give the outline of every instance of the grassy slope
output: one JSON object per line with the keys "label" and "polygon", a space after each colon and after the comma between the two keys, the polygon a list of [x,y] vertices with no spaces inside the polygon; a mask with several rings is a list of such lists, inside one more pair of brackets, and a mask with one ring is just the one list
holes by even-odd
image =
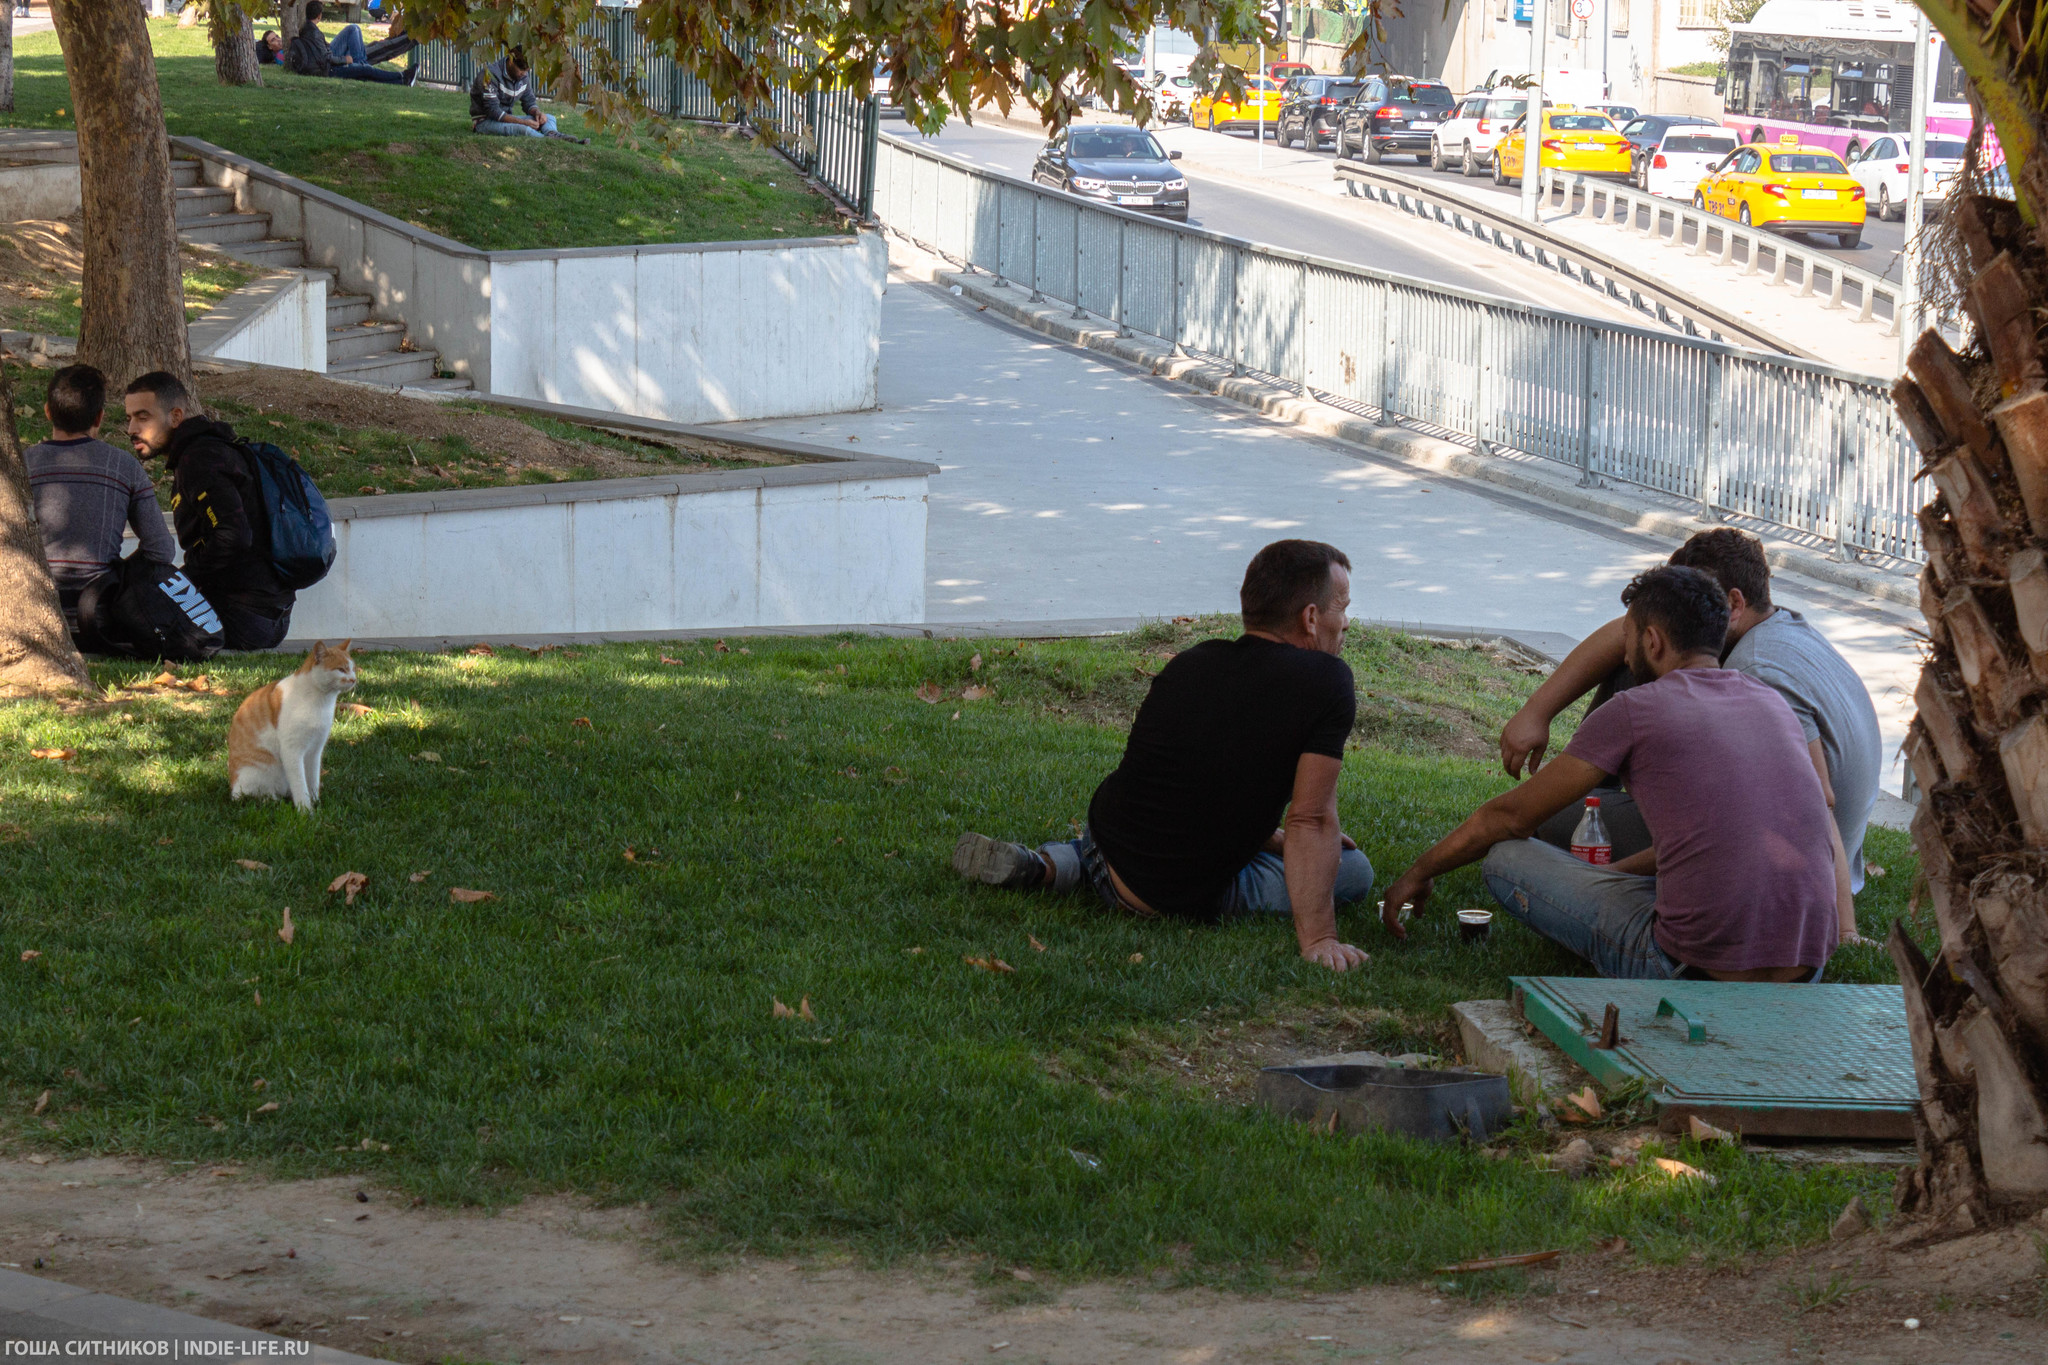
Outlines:
{"label": "grassy slope", "polygon": [[[216,693],[150,693],[98,715],[27,704],[0,710],[0,1128],[45,1148],[264,1162],[285,1173],[351,1170],[444,1201],[492,1201],[542,1187],[656,1202],[686,1241],[771,1248],[843,1247],[878,1258],[950,1249],[1085,1274],[1180,1262],[1190,1277],[1301,1277],[1327,1284],[1416,1275],[1444,1260],[1625,1235],[1644,1257],[1738,1256],[1817,1236],[1852,1190],[1882,1206],[1883,1175],[1795,1172],[1732,1152],[1684,1152],[1721,1176],[1711,1190],[1623,1172],[1572,1183],[1515,1160],[1377,1136],[1336,1140],[1203,1095],[1139,1063],[1131,1045],[1246,1019],[1368,1016],[1382,1046],[1436,1044],[1451,1000],[1502,993],[1509,973],[1575,971],[1564,955],[1509,923],[1486,945],[1462,945],[1443,916],[1393,946],[1360,913],[1345,926],[1374,961],[1344,978],[1301,963],[1281,922],[1198,929],[1111,918],[1089,903],[964,887],[945,866],[959,829],[1063,837],[1121,748],[1120,718],[1185,630],[1163,627],[1119,644],[751,641],[747,653],[651,643],[541,654],[371,656],[357,696],[375,712],[339,722],[319,812],[227,802],[221,738],[239,695],[281,670],[272,658],[224,660],[206,670]],[[1466,654],[1369,634],[1350,653],[1368,700],[1340,794],[1347,823],[1385,878],[1505,780],[1488,763],[1440,756],[1445,727],[1494,727],[1532,682]],[[1900,911],[1911,870],[1902,837],[1877,834],[1871,856],[1895,869],[1864,898],[1866,932]],[[1886,980],[1879,956],[1838,957],[1834,980]],[[1444,880],[1444,907],[1484,901],[1470,870]],[[370,879],[352,907],[324,888],[351,869]],[[809,997],[817,1022],[771,1018],[771,1003]],[[30,758],[30,747],[76,747],[71,764]],[[453,905],[450,887],[487,889],[497,900]],[[970,678],[995,687],[995,700],[956,700]],[[1017,967],[999,976],[961,962],[984,954]],[[132,664],[98,670],[108,683],[154,672]],[[927,679],[951,693],[941,706],[912,697]],[[276,934],[287,906],[298,927],[289,947]]]}
{"label": "grassy slope", "polygon": [[[11,306],[0,303],[0,328],[72,337],[78,334],[81,319],[79,285],[59,282],[44,297]],[[247,283],[257,271],[227,260],[198,262],[187,259],[183,273],[186,320],[196,320],[225,296]],[[0,239],[0,253],[10,249],[10,244]]]}
{"label": "grassy slope", "polygon": [[[588,148],[550,140],[482,138],[469,133],[467,94],[330,79],[306,79],[266,66],[262,89],[219,86],[204,31],[151,22],[169,131],[199,137],[472,246],[493,250],[824,235],[839,230],[827,200],[807,189],[800,175],[781,157],[746,141],[708,133],[694,137],[672,167],[599,134]],[[17,40],[16,113],[0,115],[0,126],[72,127],[69,92],[54,34],[37,34]],[[575,112],[555,107],[566,132],[581,122]]]}

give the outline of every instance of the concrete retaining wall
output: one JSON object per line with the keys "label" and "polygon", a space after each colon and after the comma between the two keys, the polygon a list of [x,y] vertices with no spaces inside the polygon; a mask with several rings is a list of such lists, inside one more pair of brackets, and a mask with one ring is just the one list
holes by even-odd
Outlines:
{"label": "concrete retaining wall", "polygon": [[323,373],[327,371],[327,282],[325,276],[294,270],[271,271],[221,300],[220,305],[187,327],[193,355]]}
{"label": "concrete retaining wall", "polygon": [[33,164],[0,167],[0,222],[61,219],[79,211],[81,204],[79,169],[75,162],[41,162]]}
{"label": "concrete retaining wall", "polygon": [[886,248],[876,234],[798,240],[487,253],[441,237],[197,139],[177,138],[180,150],[201,160],[203,181],[234,190],[240,211],[270,213],[274,237],[303,239],[307,265],[335,268],[340,290],[371,295],[374,315],[404,322],[415,345],[440,352],[444,368],[468,378],[480,391],[591,407],[678,422],[745,420],[865,409],[877,404],[881,293],[886,281]]}
{"label": "concrete retaining wall", "polygon": [[916,622],[924,618],[927,465],[884,458],[715,473],[333,500],[338,556],[328,577],[298,598],[291,638],[380,638],[665,631],[723,627]]}

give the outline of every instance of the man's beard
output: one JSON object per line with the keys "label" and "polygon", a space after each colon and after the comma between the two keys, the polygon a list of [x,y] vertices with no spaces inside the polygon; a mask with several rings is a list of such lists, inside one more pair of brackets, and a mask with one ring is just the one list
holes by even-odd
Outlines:
{"label": "man's beard", "polygon": [[1641,641],[1639,637],[1630,653],[1626,662],[1633,681],[1639,685],[1655,682],[1657,676],[1648,660]]}

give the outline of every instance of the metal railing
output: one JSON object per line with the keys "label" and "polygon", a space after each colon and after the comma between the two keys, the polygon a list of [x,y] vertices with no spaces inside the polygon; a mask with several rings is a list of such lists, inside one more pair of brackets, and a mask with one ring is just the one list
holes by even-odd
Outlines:
{"label": "metal railing", "polygon": [[1117,325],[1373,412],[1383,421],[1408,420],[1473,441],[1482,454],[1500,447],[1573,466],[1587,486],[1609,477],[1698,503],[1706,515],[1736,514],[1829,540],[1844,559],[1857,552],[1918,559],[1916,453],[1881,382],[1818,362],[1752,351],[1659,328],[1612,323],[1283,250],[1079,199],[890,137],[879,143],[875,212],[886,227],[945,257]]}
{"label": "metal railing", "polygon": [[[718,102],[705,83],[682,63],[649,44],[636,21],[636,8],[601,6],[578,29],[579,42],[586,50],[610,53],[640,99],[656,114],[681,120],[748,124],[775,130],[778,151],[864,217],[871,216],[879,117],[879,99],[842,90],[800,93],[782,87],[759,109]],[[501,54],[433,39],[419,47],[420,80],[467,89],[477,70]],[[622,83],[612,82],[611,89],[623,91]]]}

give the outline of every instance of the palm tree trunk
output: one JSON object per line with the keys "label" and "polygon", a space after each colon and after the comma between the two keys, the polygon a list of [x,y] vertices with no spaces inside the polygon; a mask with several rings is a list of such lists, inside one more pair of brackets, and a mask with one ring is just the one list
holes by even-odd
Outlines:
{"label": "palm tree trunk", "polygon": [[1898,925],[1889,944],[1902,979],[1919,1084],[1919,1167],[1901,1177],[1898,1204],[1955,1232],[1981,1226],[2008,1208],[2032,1209],[2048,1194],[2048,558],[2048,387],[2039,332],[2048,312],[2048,258],[2040,225],[2048,222],[2048,165],[2043,165],[2042,50],[2029,53],[2026,39],[2048,21],[2048,1],[1920,0],[1973,82],[1974,94],[2011,166],[2015,200],[1968,192],[1954,195],[1936,246],[1958,283],[1976,332],[1961,355],[1932,330],[1917,340],[1893,396],[1918,445],[1935,495],[1920,517],[1928,558],[1920,590],[1930,643],[1905,752],[1925,795],[1912,829],[1939,926],[1940,952],[1931,964]]}

